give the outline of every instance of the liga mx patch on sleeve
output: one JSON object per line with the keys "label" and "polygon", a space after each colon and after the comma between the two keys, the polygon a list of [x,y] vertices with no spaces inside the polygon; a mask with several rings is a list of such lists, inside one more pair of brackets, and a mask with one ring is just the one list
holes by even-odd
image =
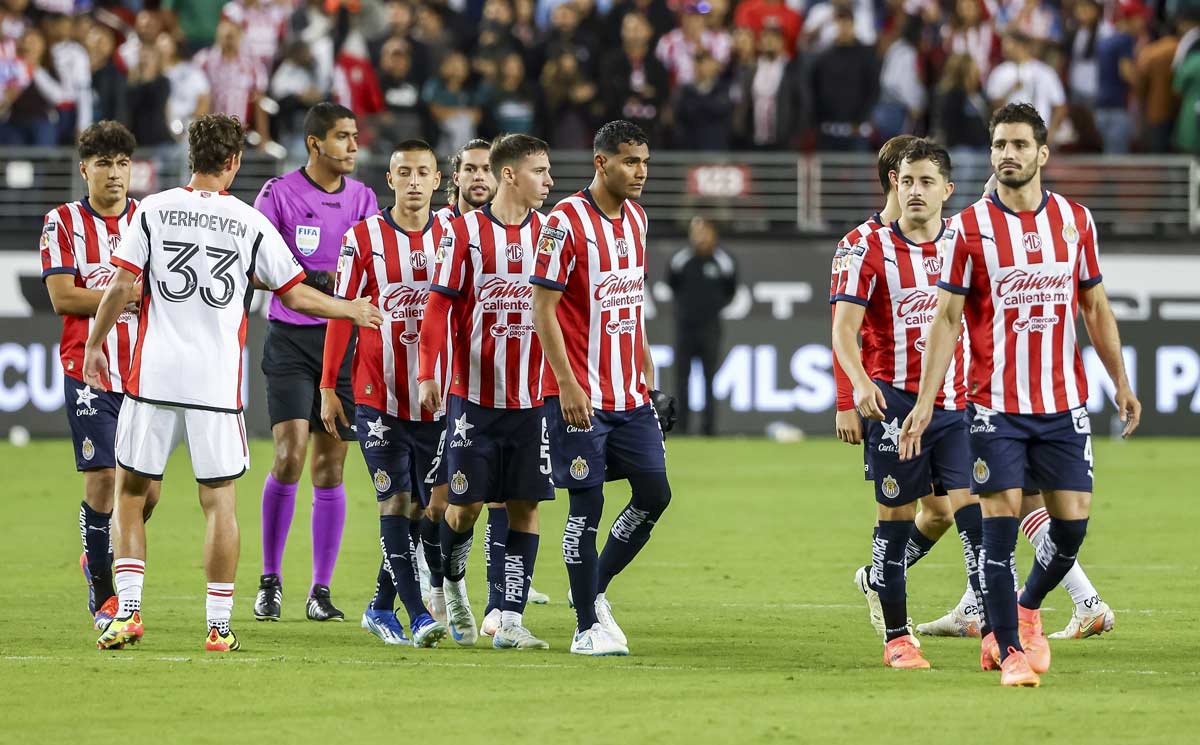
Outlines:
{"label": "liga mx patch on sleeve", "polygon": [[453,237],[450,235],[444,235],[439,242],[437,248],[435,256],[435,261],[444,261],[448,251],[453,245]]}
{"label": "liga mx patch on sleeve", "polygon": [[567,234],[561,229],[547,225],[542,227],[538,248],[538,252],[542,254],[551,255],[561,246]]}

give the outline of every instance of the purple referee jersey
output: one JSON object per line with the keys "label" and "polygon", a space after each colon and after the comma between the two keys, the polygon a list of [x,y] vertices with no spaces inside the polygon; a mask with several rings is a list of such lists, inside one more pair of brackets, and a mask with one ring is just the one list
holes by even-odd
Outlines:
{"label": "purple referee jersey", "polygon": [[[266,181],[253,204],[277,229],[301,266],[307,271],[335,272],[343,235],[354,225],[379,211],[378,197],[371,188],[359,181],[344,177],[341,189],[331,193],[323,190],[300,169]],[[269,319],[297,325],[323,325],[326,321],[287,309],[276,296],[271,299]]]}

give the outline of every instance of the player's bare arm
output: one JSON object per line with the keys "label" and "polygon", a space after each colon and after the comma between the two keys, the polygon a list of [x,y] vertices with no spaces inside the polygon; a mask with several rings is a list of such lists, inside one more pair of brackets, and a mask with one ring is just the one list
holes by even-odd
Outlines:
{"label": "player's bare arm", "polygon": [[369,298],[358,298],[354,300],[339,300],[303,284],[298,284],[287,292],[279,296],[285,307],[310,316],[331,319],[349,320],[357,326],[378,328],[382,323],[382,314]]}
{"label": "player's bare arm", "polygon": [[1084,322],[1093,345],[1111,380],[1116,384],[1115,402],[1119,417],[1124,424],[1121,436],[1126,438],[1132,435],[1140,421],[1141,405],[1130,385],[1124,365],[1118,327],[1102,282],[1079,290],[1079,304]]}
{"label": "player's bare arm", "polygon": [[833,330],[833,338],[834,350],[843,369],[850,378],[854,389],[854,398],[857,414],[869,419],[880,421],[884,420],[884,410],[887,406],[882,392],[870,377],[862,363],[862,355],[858,342],[858,337],[866,311],[865,307],[856,303],[841,301],[837,303]]}
{"label": "player's bare arm", "polygon": [[84,368],[83,372],[85,383],[100,390],[109,390],[108,371],[109,363],[103,349],[105,339],[127,305],[127,300],[136,282],[136,275],[123,267],[115,266],[113,277],[96,310],[95,318],[85,346]]}
{"label": "player's bare arm", "polygon": [[[96,290],[76,286],[74,276],[67,274],[53,274],[46,277],[45,282],[55,314],[66,316],[95,316],[105,292]],[[125,307],[135,306],[140,301],[142,286],[140,279],[133,281],[126,297]]]}
{"label": "player's bare arm", "polygon": [[944,382],[959,337],[962,332],[962,316],[966,296],[939,289],[937,307],[928,338],[917,401],[902,427],[900,445],[900,460],[908,460],[920,454],[921,438],[932,418],[933,407],[938,393]]}
{"label": "player's bare arm", "polygon": [[[575,377],[568,359],[562,329],[557,317],[557,307],[562,297],[562,292],[537,285],[533,286],[535,328],[542,346],[544,356],[551,368],[559,385],[561,410],[565,421],[572,426],[585,429],[591,426],[592,407],[590,399]],[[653,369],[646,383],[652,386]]]}

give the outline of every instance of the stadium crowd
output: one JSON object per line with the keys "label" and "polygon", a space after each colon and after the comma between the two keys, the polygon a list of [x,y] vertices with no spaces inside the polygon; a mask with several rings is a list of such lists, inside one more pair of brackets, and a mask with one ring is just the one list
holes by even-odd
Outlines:
{"label": "stadium crowd", "polygon": [[516,131],[545,137],[557,148],[588,148],[598,123],[620,117],[642,125],[656,147],[702,150],[751,149],[865,150],[900,132],[928,133],[955,149],[985,149],[990,111],[1009,101],[1031,100],[1050,126],[1055,147],[1083,152],[1200,152],[1200,44],[1200,0],[919,0],[346,0],[1,0],[0,13],[0,144],[35,145],[69,144],[92,121],[108,118],[126,122],[144,146],[171,146],[184,138],[188,121],[207,111],[235,114],[248,123],[252,143],[302,148],[300,121],[311,104],[330,98],[359,112],[367,143],[423,134],[444,155],[474,137]]}

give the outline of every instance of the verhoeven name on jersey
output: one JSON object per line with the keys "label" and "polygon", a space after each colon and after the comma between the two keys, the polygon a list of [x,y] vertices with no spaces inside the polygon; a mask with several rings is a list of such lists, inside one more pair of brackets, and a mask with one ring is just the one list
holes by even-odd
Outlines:
{"label": "verhoeven name on jersey", "polygon": [[249,229],[246,224],[236,219],[217,215],[179,210],[159,210],[158,215],[162,224],[174,227],[182,227],[206,229],[230,234],[242,238],[246,237]]}

